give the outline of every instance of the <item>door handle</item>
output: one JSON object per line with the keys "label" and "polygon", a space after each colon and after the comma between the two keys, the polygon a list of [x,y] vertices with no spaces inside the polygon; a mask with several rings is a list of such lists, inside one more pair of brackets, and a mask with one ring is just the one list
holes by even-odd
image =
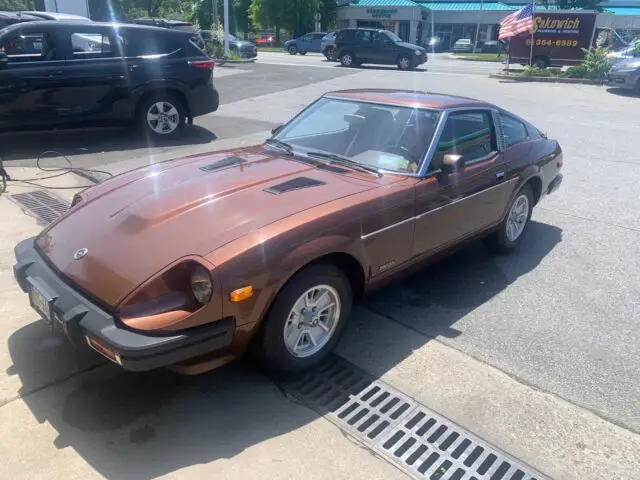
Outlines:
{"label": "door handle", "polygon": [[60,76],[64,74],[63,70],[51,70],[53,71],[49,71],[48,74],[50,77],[55,76]]}
{"label": "door handle", "polygon": [[137,65],[129,65],[128,68],[129,71],[134,71],[140,66],[136,64]]}
{"label": "door handle", "polygon": [[505,179],[505,172],[497,172],[496,175],[496,180],[501,181]]}

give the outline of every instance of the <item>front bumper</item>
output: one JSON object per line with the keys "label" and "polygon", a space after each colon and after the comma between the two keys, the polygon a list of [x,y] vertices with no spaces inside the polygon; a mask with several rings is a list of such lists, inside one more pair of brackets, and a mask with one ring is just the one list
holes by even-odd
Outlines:
{"label": "front bumper", "polygon": [[[115,316],[69,284],[47,264],[34,245],[35,238],[29,238],[18,244],[15,248],[16,263],[14,267],[14,276],[23,291],[29,294],[32,306],[55,331],[63,333],[77,346],[84,345],[89,346],[126,370],[137,371],[151,370],[171,365],[227,347],[234,341],[235,323],[231,318],[223,319],[179,333],[163,334],[135,331],[124,327]],[[35,287],[46,303],[32,300],[31,291]],[[40,311],[43,307],[48,311],[44,313]]]}
{"label": "front bumper", "polygon": [[627,89],[635,89],[638,79],[640,79],[640,75],[635,72],[611,72],[608,76],[607,82],[609,85]]}

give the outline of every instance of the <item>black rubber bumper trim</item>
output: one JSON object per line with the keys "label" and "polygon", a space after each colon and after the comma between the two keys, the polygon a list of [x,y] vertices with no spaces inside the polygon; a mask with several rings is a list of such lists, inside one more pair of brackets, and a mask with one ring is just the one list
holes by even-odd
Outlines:
{"label": "black rubber bumper trim", "polygon": [[118,363],[127,370],[144,371],[170,365],[227,347],[233,342],[235,331],[235,320],[231,318],[224,318],[206,325],[192,328],[177,334],[154,335],[124,328],[115,317],[88,299],[62,280],[58,274],[52,270],[36,250],[33,237],[20,242],[15,248],[16,262],[14,266],[14,277],[24,292],[28,292],[31,285],[35,284],[47,292],[54,329],[62,331],[74,344],[87,346],[86,336],[93,337],[103,346],[113,351],[119,358]]}

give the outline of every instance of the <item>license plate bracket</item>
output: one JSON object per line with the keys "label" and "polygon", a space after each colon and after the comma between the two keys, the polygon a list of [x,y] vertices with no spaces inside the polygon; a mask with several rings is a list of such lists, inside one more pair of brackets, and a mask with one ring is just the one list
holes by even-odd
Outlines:
{"label": "license plate bracket", "polygon": [[32,308],[41,315],[47,324],[51,324],[54,318],[54,313],[53,304],[57,297],[57,296],[47,288],[40,278],[27,277],[27,282],[29,286],[29,300]]}

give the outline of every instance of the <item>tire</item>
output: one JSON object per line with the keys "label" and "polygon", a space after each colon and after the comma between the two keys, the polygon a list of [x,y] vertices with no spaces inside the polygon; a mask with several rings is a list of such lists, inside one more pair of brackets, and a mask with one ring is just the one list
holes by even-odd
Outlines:
{"label": "tire", "polygon": [[341,54],[340,59],[341,65],[345,67],[352,67],[356,65],[356,63],[355,56],[350,52],[345,52]]}
{"label": "tire", "polygon": [[298,50],[296,46],[290,46],[288,49],[289,54],[292,55],[296,55],[298,52]]}
{"label": "tire", "polygon": [[638,96],[640,96],[640,78],[636,83],[634,93]]}
{"label": "tire", "polygon": [[[167,139],[174,138],[180,135],[184,129],[186,122],[186,110],[183,104],[175,97],[167,93],[155,93],[143,101],[140,105],[138,111],[138,121],[147,137],[158,139]],[[156,121],[150,119],[151,116],[160,114],[161,113],[166,115],[164,122],[160,119]]]}
{"label": "tire", "polygon": [[336,53],[334,48],[326,48],[324,54],[328,61],[335,61],[335,59]]}
{"label": "tire", "polygon": [[538,56],[540,57],[535,57],[532,62],[532,65],[538,68],[543,69],[548,68],[549,64],[548,60],[544,57]]}
{"label": "tire", "polygon": [[[506,217],[495,232],[485,239],[485,244],[492,253],[503,254],[509,254],[518,248],[524,237],[529,226],[534,204],[534,196],[532,187],[528,184],[525,184],[514,197],[509,205]],[[512,215],[517,215],[513,211],[517,211],[519,202],[523,202],[523,197],[526,202],[526,213],[521,211],[525,215],[524,219],[524,224],[518,234],[514,236],[510,224],[513,219]]]}
{"label": "tire", "polygon": [[[279,292],[264,321],[259,355],[263,366],[273,373],[286,375],[302,372],[318,364],[333,350],[341,336],[352,309],[353,297],[351,284],[343,272],[335,266],[328,264],[317,264],[306,268],[297,273]],[[322,309],[317,317],[297,315],[293,312],[294,307],[299,306],[302,298],[315,288],[322,306],[327,300],[337,306],[332,310]],[[312,323],[305,328],[299,321],[304,318]],[[323,313],[326,313],[324,326],[330,329],[329,333],[321,326]],[[294,344],[300,353],[295,353],[292,349]],[[331,312],[336,315],[330,324]],[[312,343],[310,334],[318,340]],[[288,332],[290,341],[284,339]]]}
{"label": "tire", "polygon": [[307,52],[306,51],[302,52],[302,51],[298,53],[303,56],[307,54]]}
{"label": "tire", "polygon": [[413,69],[413,63],[411,58],[407,55],[402,55],[398,58],[397,63],[397,65],[400,70],[409,70]]}

